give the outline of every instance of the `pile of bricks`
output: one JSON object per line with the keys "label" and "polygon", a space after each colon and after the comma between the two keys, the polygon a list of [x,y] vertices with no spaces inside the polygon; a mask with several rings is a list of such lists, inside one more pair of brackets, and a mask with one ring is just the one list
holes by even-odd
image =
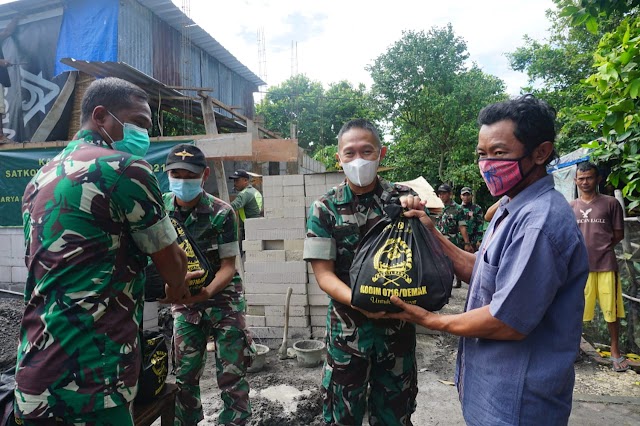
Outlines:
{"label": "pile of bricks", "polygon": [[306,234],[306,216],[311,203],[343,180],[345,176],[339,172],[324,174],[263,176],[264,218],[246,219],[244,248],[245,252],[244,273],[244,286],[248,304],[247,323],[257,341],[273,348],[280,346],[284,330],[284,308],[287,289],[292,288],[289,312],[289,337],[290,341],[322,337],[325,330],[326,307],[329,299],[319,288],[310,267],[302,260],[304,241]]}

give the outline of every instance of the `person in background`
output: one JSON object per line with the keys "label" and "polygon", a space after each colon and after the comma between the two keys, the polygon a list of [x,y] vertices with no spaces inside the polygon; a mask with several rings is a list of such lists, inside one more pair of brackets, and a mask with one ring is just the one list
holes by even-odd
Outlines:
{"label": "person in background", "polygon": [[199,384],[207,359],[207,340],[210,335],[215,345],[214,355],[217,381],[223,403],[218,422],[225,425],[245,425],[251,418],[251,409],[246,372],[251,363],[255,349],[245,321],[246,303],[241,279],[236,270],[236,258],[239,254],[237,218],[229,204],[205,192],[203,186],[210,174],[203,152],[193,144],[179,144],[172,148],[165,163],[171,192],[163,194],[164,206],[171,217],[182,223],[208,261],[215,276],[209,284],[187,302],[171,305],[174,319],[174,348],[176,371],[176,382],[180,388],[176,400],[176,425],[194,425],[204,419]]}
{"label": "person in background", "polygon": [[[437,217],[436,226],[439,231],[444,235],[454,244],[462,249],[472,253],[474,251],[470,237],[467,231],[467,222],[462,207],[453,200],[451,187],[447,184],[443,184],[438,187],[437,194],[443,203],[444,208],[441,214]],[[456,279],[455,288],[461,288],[461,278],[456,274]]]}
{"label": "person in background", "polygon": [[149,255],[166,284],[167,300],[178,301],[188,297],[186,254],[175,242],[177,235],[164,209],[158,183],[149,164],[143,160],[149,146],[148,128],[152,126],[151,113],[146,93],[137,86],[115,77],[95,80],[87,89],[82,99],[80,131],[62,151],[38,171],[26,188],[22,208],[26,241],[25,261],[28,271],[25,293],[26,306],[21,325],[16,372],[15,413],[22,425],[59,425],[80,424],[133,426],[130,405],[135,396],[141,361],[139,330],[143,312],[144,270]]}
{"label": "person in background", "polygon": [[461,314],[436,314],[403,302],[393,295],[390,301],[404,310],[398,314],[388,314],[387,317],[414,322],[430,329],[443,331],[460,336],[455,378],[465,421],[469,425],[499,425],[532,424],[567,425],[571,411],[574,381],[574,364],[579,350],[584,302],[584,287],[588,274],[587,250],[573,213],[563,195],[554,189],[553,177],[547,174],[546,166],[555,156],[555,111],[545,102],[529,94],[521,97],[487,106],[479,114],[480,130],[476,149],[480,171],[492,196],[502,196],[499,208],[489,226],[477,255],[460,249],[437,231],[422,209],[423,203],[409,195],[400,202],[410,210],[404,215],[417,218],[434,234],[453,263],[455,272],[470,283],[465,312]]}
{"label": "person in background", "polygon": [[244,170],[240,169],[234,172],[234,174],[228,178],[234,181],[234,188],[238,193],[235,199],[232,201],[231,205],[241,219],[240,228],[240,241],[244,240],[244,223],[247,218],[254,218],[261,217],[263,212],[263,198],[261,193],[251,185],[251,176]]}
{"label": "person in background", "polygon": [[410,188],[388,183],[377,175],[378,164],[385,157],[386,147],[382,146],[377,129],[368,120],[356,119],[345,123],[339,132],[337,158],[346,174],[346,181],[329,191],[310,206],[306,237],[304,245],[304,259],[310,262],[320,287],[330,297],[327,316],[327,352],[322,381],[324,425],[361,425],[368,405],[370,425],[411,425],[411,416],[416,407],[417,377],[415,352],[416,346],[415,326],[400,320],[379,319],[384,313],[370,313],[350,306],[352,291],[349,270],[358,244],[367,231],[384,217],[382,195],[397,195],[412,193]]}
{"label": "person in background", "polygon": [[484,214],[482,208],[477,204],[473,203],[472,191],[470,187],[463,187],[461,190],[461,207],[463,211],[463,214],[466,219],[468,237],[471,242],[474,253],[479,248],[482,241],[484,224]]}
{"label": "person in background", "polygon": [[570,202],[572,207],[579,227],[584,236],[588,252],[589,268],[589,275],[584,292],[585,302],[583,321],[593,321],[596,301],[597,298],[609,331],[611,342],[610,351],[614,371],[623,372],[629,369],[628,361],[621,353],[619,347],[619,339],[620,319],[625,317],[621,286],[618,269],[618,264],[614,248],[624,238],[624,218],[621,205],[615,198],[607,195],[599,194],[597,189],[601,179],[597,166],[589,162],[578,163],[575,181],[580,193],[579,198]]}

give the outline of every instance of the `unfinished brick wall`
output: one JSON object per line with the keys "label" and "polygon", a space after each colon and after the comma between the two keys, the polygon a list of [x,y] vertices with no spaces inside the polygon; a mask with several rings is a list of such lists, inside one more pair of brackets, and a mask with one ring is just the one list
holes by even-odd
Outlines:
{"label": "unfinished brick wall", "polygon": [[246,255],[244,285],[248,305],[247,322],[257,341],[274,348],[279,346],[284,333],[284,305],[288,286],[293,290],[290,302],[289,337],[291,341],[313,337],[318,339],[324,335],[328,297],[318,286],[311,269],[302,259],[304,240],[306,233],[306,217],[310,204],[344,179],[344,173],[321,173],[323,174],[263,176],[264,218],[246,219],[244,248]]}

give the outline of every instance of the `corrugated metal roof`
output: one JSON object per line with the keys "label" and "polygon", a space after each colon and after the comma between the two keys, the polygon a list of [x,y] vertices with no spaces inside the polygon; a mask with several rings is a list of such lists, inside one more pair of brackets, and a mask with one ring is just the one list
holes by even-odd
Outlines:
{"label": "corrugated metal roof", "polygon": [[168,98],[185,95],[177,90],[168,87],[161,82],[129,65],[121,62],[110,62],[77,60],[72,58],[62,58],[61,62],[88,74],[98,78],[109,77],[117,77],[128,81],[142,88],[155,97]]}
{"label": "corrugated metal roof", "polygon": [[191,41],[217,59],[231,70],[258,86],[267,84],[243,64],[217,41],[208,33],[182,12],[171,0],[136,0],[140,3],[148,7],[151,11],[178,31],[182,32],[183,26],[188,22]]}
{"label": "corrugated metal roof", "polygon": [[[170,0],[136,0],[141,4],[148,8],[161,19],[181,33],[186,22],[189,26],[190,37],[193,43],[211,55],[234,72],[257,86],[267,84],[243,64],[208,33],[189,18]],[[0,19],[20,13],[31,12],[63,6],[63,0],[20,0],[0,5]]]}
{"label": "corrugated metal roof", "polygon": [[[180,109],[182,105],[182,100],[175,98],[187,96],[185,94],[175,89],[168,87],[163,83],[125,63],[119,62],[109,62],[76,60],[71,58],[62,58],[61,62],[83,72],[98,78],[109,77],[117,77],[128,81],[138,86],[146,91],[152,99],[163,101],[162,104]],[[232,118],[226,117],[218,112],[214,111],[218,125],[227,129],[234,130],[246,131],[246,124]],[[200,102],[193,102],[192,107],[192,112],[194,120],[201,122],[202,112]]]}

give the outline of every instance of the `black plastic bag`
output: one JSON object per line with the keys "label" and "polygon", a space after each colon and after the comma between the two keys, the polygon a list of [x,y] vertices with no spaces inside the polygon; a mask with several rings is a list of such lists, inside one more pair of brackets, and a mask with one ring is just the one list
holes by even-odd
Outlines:
{"label": "black plastic bag", "polygon": [[141,369],[138,381],[138,391],[135,400],[142,403],[150,402],[164,391],[168,374],[168,354],[167,345],[163,334],[157,331],[143,330],[141,338],[142,362]]}
{"label": "black plastic bag", "polygon": [[[197,245],[195,241],[181,222],[175,218],[171,217],[171,221],[177,234],[176,242],[187,253],[187,271],[190,272],[200,270],[204,270],[204,274],[200,277],[190,280],[189,289],[192,295],[199,293],[202,288],[207,286],[213,279],[215,274],[212,270],[209,262],[204,254]],[[153,301],[165,298],[165,283],[154,264],[150,263],[145,270],[146,277],[145,292],[145,301]]]}
{"label": "black plastic bag", "polygon": [[439,243],[431,233],[427,231],[417,218],[409,218],[402,216],[402,208],[395,199],[393,204],[389,204],[384,207],[386,216],[365,234],[358,247],[350,271],[352,291],[352,305],[370,312],[397,312],[401,310],[390,302],[390,296],[395,295],[407,303],[414,304],[430,311],[438,311],[448,302],[452,290],[453,272],[451,261],[445,256]]}
{"label": "black plastic bag", "polygon": [[14,415],[14,391],[16,386],[15,377],[15,367],[12,367],[0,373],[0,426],[13,426],[17,425]]}

